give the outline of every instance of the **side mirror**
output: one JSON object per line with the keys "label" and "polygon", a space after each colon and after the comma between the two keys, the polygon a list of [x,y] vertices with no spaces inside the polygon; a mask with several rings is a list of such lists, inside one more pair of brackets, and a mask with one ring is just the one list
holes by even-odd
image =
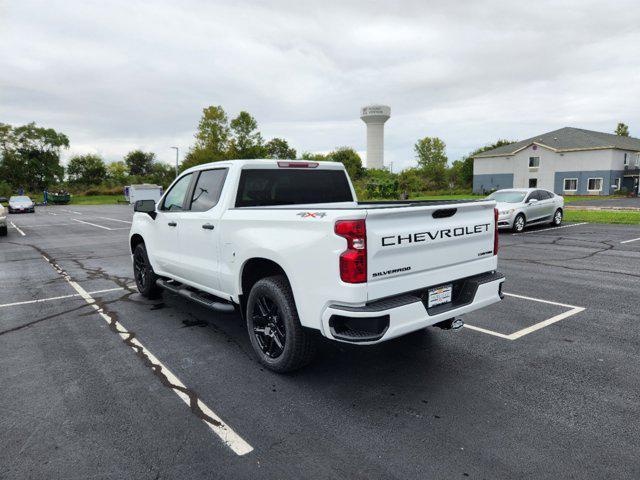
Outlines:
{"label": "side mirror", "polygon": [[527,203],[534,204],[538,202],[538,199],[532,198],[530,199],[529,199]]}
{"label": "side mirror", "polygon": [[134,205],[134,212],[147,213],[151,218],[156,219],[156,206],[154,200],[137,200]]}

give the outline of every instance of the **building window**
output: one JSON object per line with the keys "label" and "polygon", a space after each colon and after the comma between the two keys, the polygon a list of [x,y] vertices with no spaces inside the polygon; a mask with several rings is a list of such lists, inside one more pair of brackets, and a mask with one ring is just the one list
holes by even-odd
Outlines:
{"label": "building window", "polygon": [[577,192],[578,180],[577,178],[565,178],[564,181],[564,186],[563,190],[566,192]]}
{"label": "building window", "polygon": [[537,178],[530,178],[529,181],[529,188],[537,188]]}
{"label": "building window", "polygon": [[589,178],[588,181],[588,185],[587,190],[591,192],[598,192],[602,191],[602,185],[603,179],[601,178]]}
{"label": "building window", "polygon": [[636,167],[640,167],[640,153],[637,153],[636,156]]}
{"label": "building window", "polygon": [[629,164],[629,157],[628,153],[624,153],[624,166],[628,166]]}
{"label": "building window", "polygon": [[537,170],[539,166],[540,161],[540,157],[529,157],[529,169],[531,170],[533,169]]}
{"label": "building window", "polygon": [[615,191],[619,191],[620,190],[621,182],[621,178],[619,177],[614,179],[614,189]]}

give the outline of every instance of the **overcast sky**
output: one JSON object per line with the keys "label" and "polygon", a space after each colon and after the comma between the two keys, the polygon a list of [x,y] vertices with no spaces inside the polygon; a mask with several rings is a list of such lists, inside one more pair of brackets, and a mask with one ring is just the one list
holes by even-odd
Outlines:
{"label": "overcast sky", "polygon": [[22,124],[30,121],[62,131],[71,138],[71,153],[95,151],[111,162],[135,147],[154,151],[161,161],[171,162],[174,144],[187,151],[203,107],[222,104],[230,117],[245,109],[256,117],[265,138],[284,137],[300,152],[324,152],[346,144],[365,154],[365,126],[359,119],[359,107],[372,103],[389,104],[393,113],[385,128],[385,162],[396,170],[414,163],[413,143],[422,136],[440,136],[446,143],[450,161],[499,138],[521,139],[568,125],[611,132],[619,120],[629,124],[632,135],[640,137],[640,7],[638,0],[626,1],[517,2],[513,0],[461,2],[451,1],[233,1],[185,2],[136,1],[50,1],[0,0],[0,123]]}

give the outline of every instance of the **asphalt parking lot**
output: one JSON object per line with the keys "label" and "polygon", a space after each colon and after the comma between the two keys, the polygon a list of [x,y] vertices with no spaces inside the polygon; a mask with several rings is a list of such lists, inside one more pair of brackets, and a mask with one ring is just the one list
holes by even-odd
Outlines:
{"label": "asphalt parking lot", "polygon": [[134,291],[127,240],[131,209],[127,206],[38,207],[36,214],[10,215],[9,235],[0,241],[0,478],[278,478],[640,478],[640,436],[638,432],[640,377],[640,226],[581,224],[552,229],[536,228],[519,235],[501,234],[500,269],[507,277],[504,302],[464,317],[468,327],[456,333],[430,329],[374,347],[355,347],[324,341],[312,366],[288,376],[267,372],[254,360],[244,326],[237,315],[219,315],[169,293],[155,301],[145,300]]}

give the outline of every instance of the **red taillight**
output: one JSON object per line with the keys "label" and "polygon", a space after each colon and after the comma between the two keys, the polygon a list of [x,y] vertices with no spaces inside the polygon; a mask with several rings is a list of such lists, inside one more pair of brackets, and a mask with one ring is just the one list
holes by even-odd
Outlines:
{"label": "red taillight", "polygon": [[316,162],[294,162],[282,161],[278,161],[277,163],[280,168],[314,168],[318,167],[319,164]]}
{"label": "red taillight", "polygon": [[366,237],[366,229],[365,220],[342,220],[336,222],[334,231],[339,236],[344,237],[347,241],[347,249],[340,256],[339,264],[341,280],[347,283],[364,283],[367,279],[367,260]]}
{"label": "red taillight", "polygon": [[493,254],[496,255],[498,254],[499,244],[498,220],[499,216],[499,212],[497,208],[494,208],[494,241]]}

